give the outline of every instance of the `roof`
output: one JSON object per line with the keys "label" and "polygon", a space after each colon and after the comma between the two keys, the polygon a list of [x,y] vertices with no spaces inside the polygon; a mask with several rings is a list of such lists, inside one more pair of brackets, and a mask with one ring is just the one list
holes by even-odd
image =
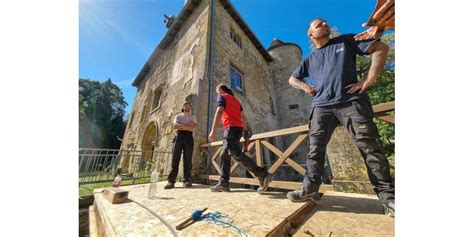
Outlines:
{"label": "roof", "polygon": [[300,46],[296,44],[292,43],[286,43],[276,38],[274,38],[271,44],[267,50],[268,51],[269,51],[276,48],[283,46],[291,45],[297,47],[300,51],[301,55],[302,54],[302,50]]}
{"label": "roof", "polygon": [[[135,79],[131,85],[137,87],[150,71],[153,64],[159,56],[162,51],[167,48],[174,39],[176,35],[179,31],[188,18],[201,2],[203,0],[189,0],[185,5],[155,49],[142,68]],[[231,16],[243,30],[252,43],[256,46],[257,50],[262,54],[266,61],[272,61],[272,57],[265,49],[256,36],[240,15],[230,2],[229,0],[220,0],[224,8]]]}

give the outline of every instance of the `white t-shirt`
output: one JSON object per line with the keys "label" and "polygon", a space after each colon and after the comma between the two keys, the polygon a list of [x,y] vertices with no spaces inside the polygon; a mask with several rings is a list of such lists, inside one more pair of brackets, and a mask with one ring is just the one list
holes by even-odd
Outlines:
{"label": "white t-shirt", "polygon": [[[183,113],[176,115],[173,121],[174,124],[186,125],[197,124],[197,120],[195,115],[189,114],[191,115],[187,115]],[[192,131],[191,129],[190,131]]]}

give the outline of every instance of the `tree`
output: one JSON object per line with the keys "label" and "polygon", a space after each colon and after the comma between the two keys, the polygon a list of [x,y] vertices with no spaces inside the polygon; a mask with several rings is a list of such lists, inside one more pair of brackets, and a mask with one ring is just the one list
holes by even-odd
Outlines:
{"label": "tree", "polygon": [[96,148],[106,148],[115,149],[120,147],[120,142],[116,137],[122,137],[125,129],[124,118],[126,103],[121,89],[109,79],[102,83],[87,79],[79,79],[79,118],[80,122],[79,131],[79,147]]}

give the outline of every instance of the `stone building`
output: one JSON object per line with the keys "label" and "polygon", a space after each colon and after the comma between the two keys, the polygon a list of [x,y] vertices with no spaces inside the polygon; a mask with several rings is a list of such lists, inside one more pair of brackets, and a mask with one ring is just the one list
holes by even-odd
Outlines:
{"label": "stone building", "polygon": [[[207,136],[216,108],[216,94],[214,89],[217,84],[223,82],[231,86],[237,97],[241,102],[253,133],[260,133],[300,125],[306,123],[311,100],[302,92],[290,87],[288,80],[292,72],[302,60],[302,50],[297,44],[285,43],[275,38],[268,49],[264,47],[231,3],[227,0],[190,0],[186,2],[178,17],[166,17],[168,30],[141,70],[132,84],[137,90],[123,140],[122,149],[153,150],[170,151],[174,134],[172,123],[174,116],[179,112],[184,101],[191,101],[193,105],[193,113],[197,116],[198,124],[194,131],[195,145],[194,158],[199,156],[198,144],[207,143]],[[288,146],[291,138],[277,139],[271,142],[282,148]],[[198,168],[202,161],[194,159],[194,167]],[[265,152],[264,156],[267,161],[271,156]],[[295,152],[303,157],[305,151]],[[223,131],[218,131],[220,137]]]}
{"label": "stone building", "polygon": [[[302,61],[302,50],[298,45],[274,39],[266,50],[229,0],[187,0],[178,17],[166,16],[166,24],[168,30],[143,67],[132,84],[137,90],[121,148],[126,150],[157,151],[170,151],[174,134],[172,123],[174,116],[179,113],[184,102],[189,100],[193,106],[193,112],[197,118],[198,124],[194,131],[193,173],[195,174],[207,163],[200,154],[199,145],[208,142],[207,138],[216,108],[216,99],[215,86],[222,82],[231,86],[242,105],[249,124],[254,134],[307,124],[311,100],[304,92],[294,89],[288,84],[288,80],[293,71]],[[352,144],[346,132],[338,127],[328,147],[328,153],[335,177],[343,180],[343,186],[356,191],[370,192],[370,187],[363,162],[354,144]],[[303,177],[287,166],[283,165],[276,173],[276,178],[282,177],[289,181],[301,181]],[[307,142],[301,145],[290,157],[305,167],[307,148]],[[274,138],[269,141],[281,150],[285,150],[289,146],[296,136]],[[266,164],[270,164],[274,158],[265,148],[263,155]],[[122,160],[122,166],[128,166],[132,160]],[[151,153],[147,153],[144,160],[152,160]],[[218,130],[218,139],[222,139],[222,130]],[[332,157],[342,161],[337,162]],[[237,171],[242,175],[243,170]]]}

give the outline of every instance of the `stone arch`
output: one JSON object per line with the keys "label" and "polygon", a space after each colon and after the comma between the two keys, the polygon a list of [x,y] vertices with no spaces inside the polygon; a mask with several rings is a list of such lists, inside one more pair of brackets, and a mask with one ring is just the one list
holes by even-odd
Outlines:
{"label": "stone arch", "polygon": [[143,138],[142,136],[141,148],[144,160],[147,161],[151,161],[153,157],[153,151],[157,149],[156,148],[158,141],[158,123],[155,121],[151,121],[147,126],[144,133]]}

